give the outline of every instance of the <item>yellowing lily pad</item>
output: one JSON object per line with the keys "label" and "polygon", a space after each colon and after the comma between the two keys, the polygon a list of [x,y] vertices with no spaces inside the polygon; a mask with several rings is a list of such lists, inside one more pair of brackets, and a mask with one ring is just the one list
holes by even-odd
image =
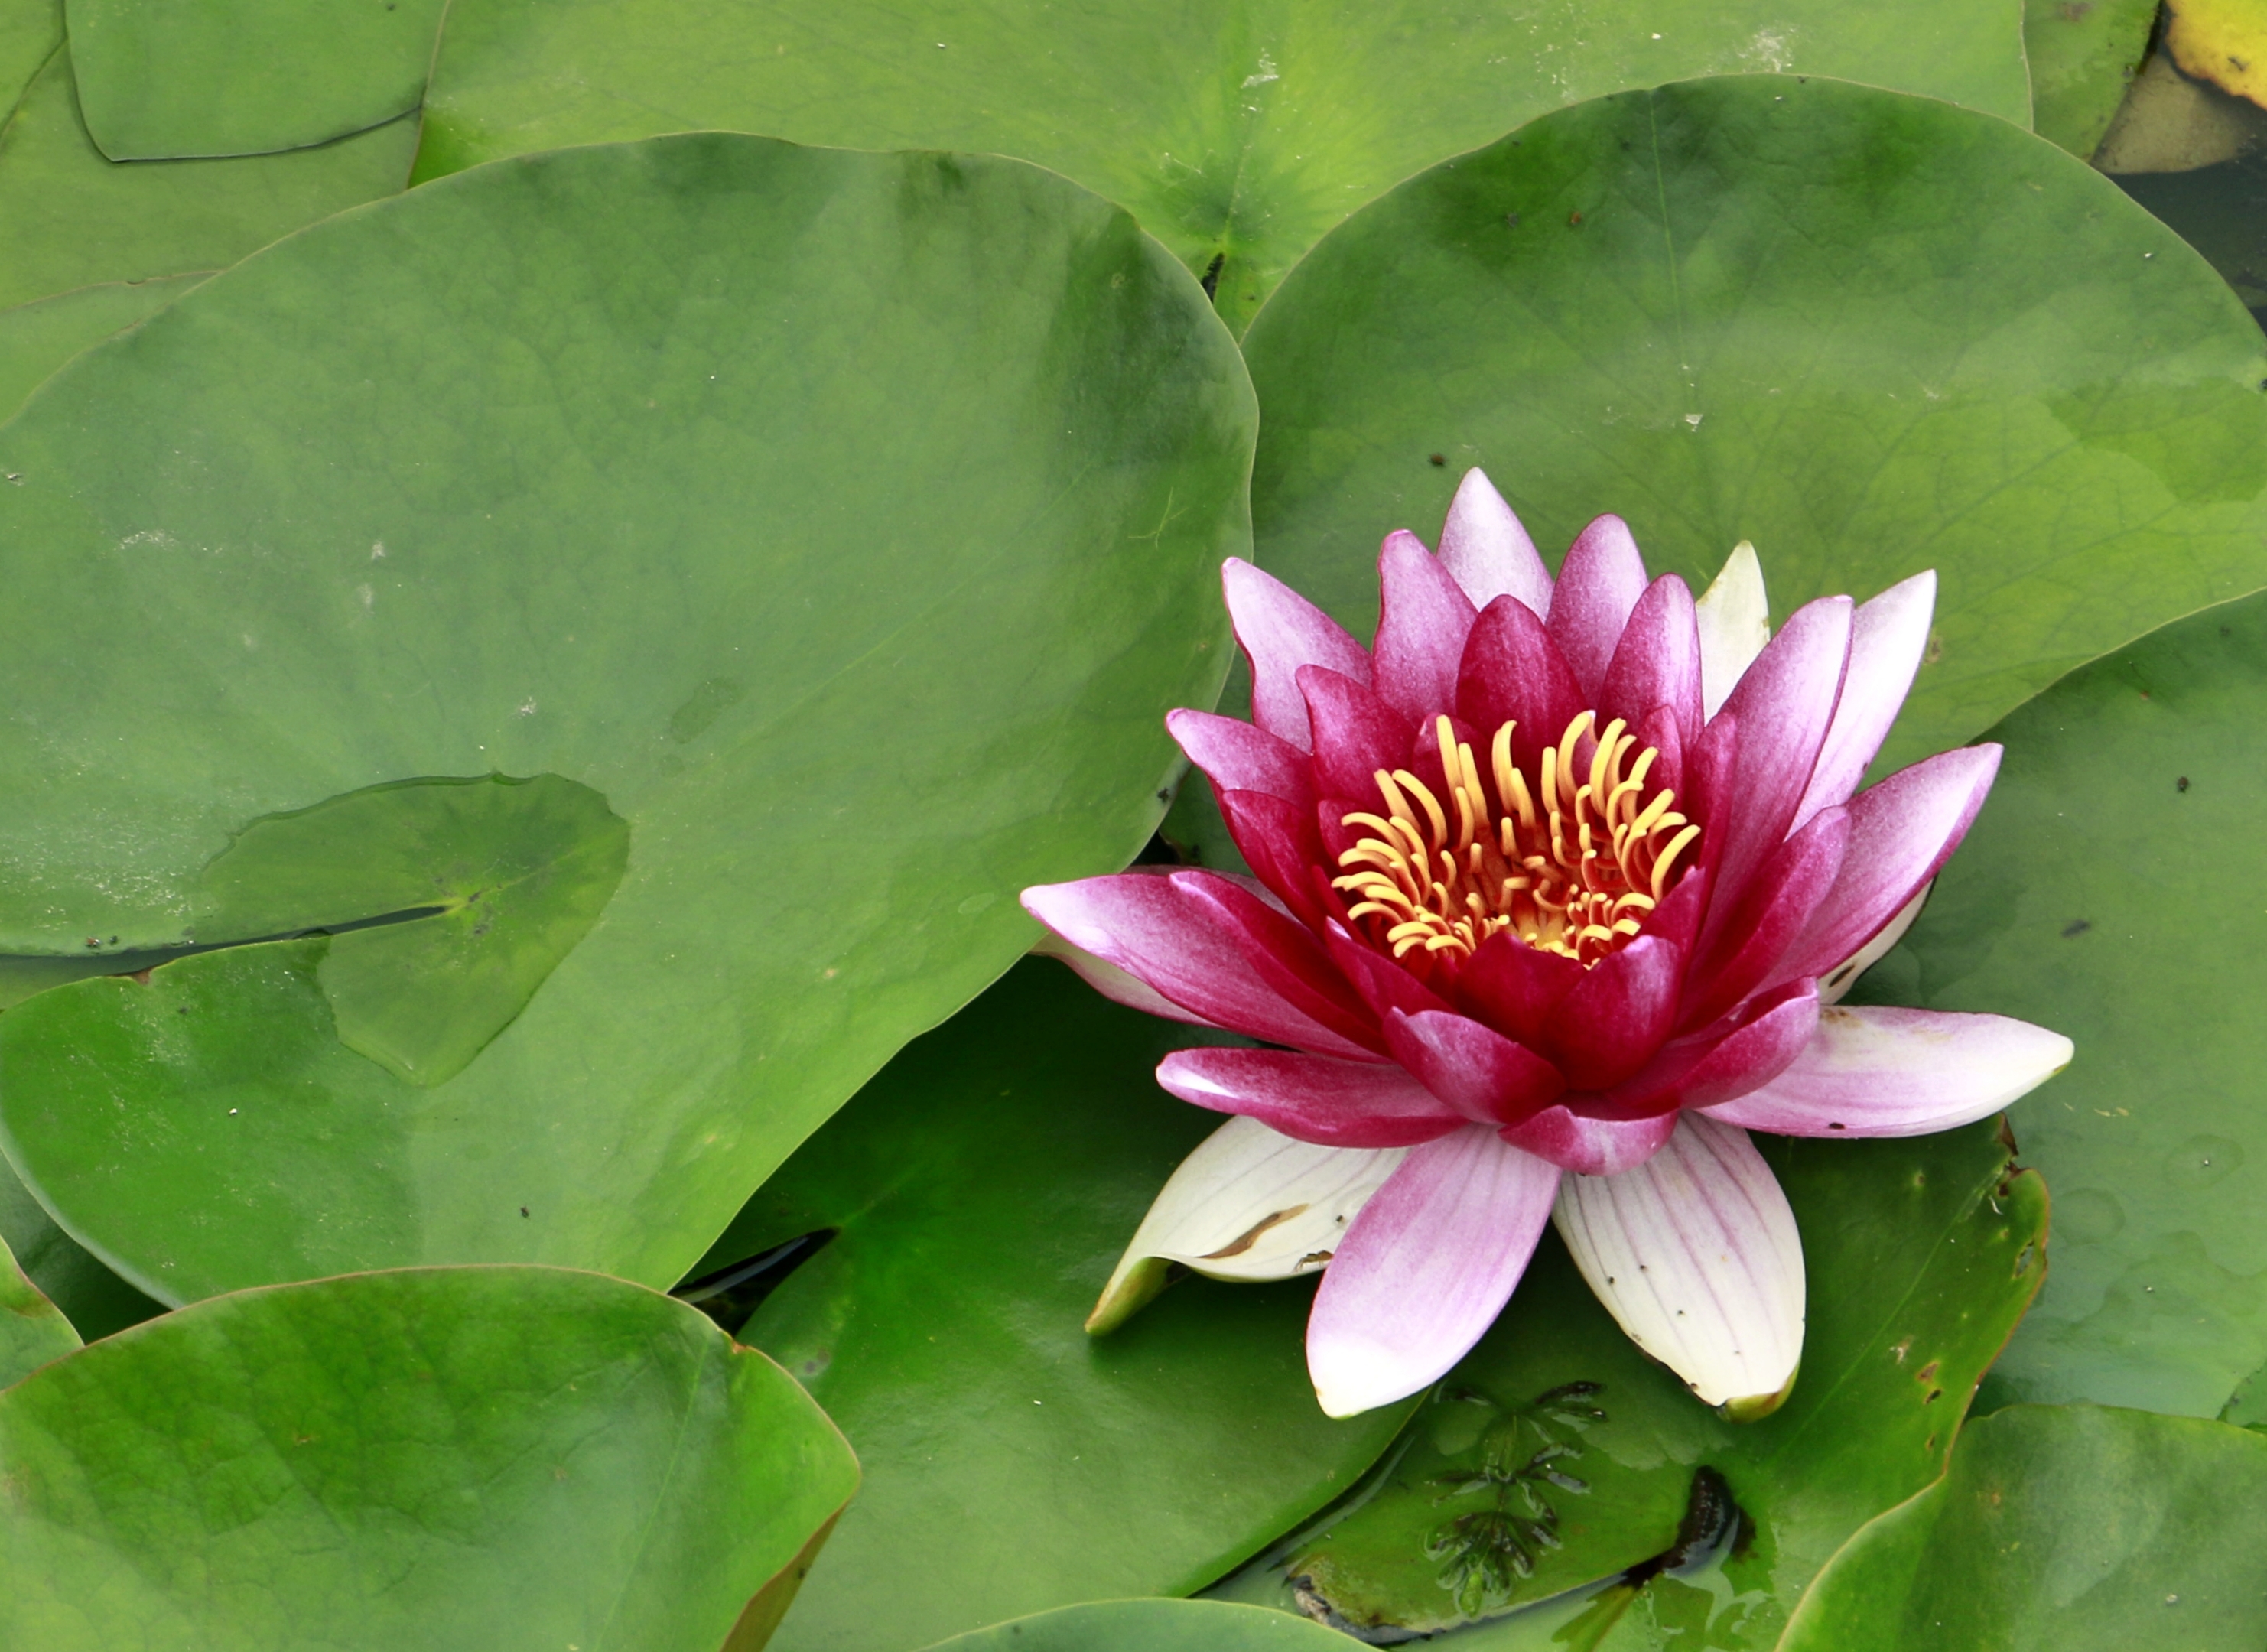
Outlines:
{"label": "yellowing lily pad", "polygon": [[2267,107],[2267,11],[2255,0],[2166,0],[2168,15],[2164,47],[2183,70]]}

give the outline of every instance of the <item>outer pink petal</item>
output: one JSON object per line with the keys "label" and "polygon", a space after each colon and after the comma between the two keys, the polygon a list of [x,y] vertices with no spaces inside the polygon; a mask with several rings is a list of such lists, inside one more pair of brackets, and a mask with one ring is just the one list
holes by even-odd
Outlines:
{"label": "outer pink petal", "polygon": [[1646,1113],[1676,1105],[1701,1106],[1729,1099],[1771,1081],[1799,1056],[1815,1031],[1819,1010],[1815,982],[1806,980],[1779,985],[1750,1000],[1733,1019],[1669,1042],[1641,1072],[1608,1093],[1605,1098],[1622,1115]]}
{"label": "outer pink petal", "polygon": [[1408,1146],[1435,1139],[1464,1126],[1467,1121],[1397,1066],[1276,1051],[1212,1047],[1174,1052],[1157,1068],[1158,1083],[1178,1098],[1211,1110],[1251,1117],[1285,1135],[1321,1146],[1372,1149]]}
{"label": "outer pink petal", "polygon": [[[1168,877],[1127,873],[1026,889],[1022,902],[1032,915],[1073,945],[1126,971],[1167,999],[1209,1022],[1264,1040],[1359,1060],[1371,1057],[1371,1051],[1295,1007],[1252,968],[1252,939],[1228,918],[1222,903],[1185,885],[1214,875],[1179,872]],[[1327,959],[1310,934],[1286,917],[1283,927],[1306,942],[1310,956],[1299,961],[1310,971],[1329,969]]]}
{"label": "outer pink petal", "polygon": [[1943,867],[1978,813],[1996,776],[2002,747],[1987,744],[1946,752],[1899,772],[1851,800],[1851,839],[1836,883],[1774,973],[1780,979],[1828,973],[1859,951]]}
{"label": "outer pink petal", "polygon": [[2045,1029],[1998,1016],[1933,1012],[1909,1009],[1835,1006],[1821,1011],[1816,1034],[1794,1063],[1770,1083],[1708,1109],[1709,1116],[1731,1124],[1790,1135],[1905,1136],[1948,1129],[1998,1112],[2060,1070],[2073,1054],[2070,1039]]}
{"label": "outer pink petal", "polygon": [[1381,615],[1373,649],[1375,685],[1378,693],[1412,723],[1427,723],[1440,713],[1452,710],[1461,656],[1478,610],[1450,573],[1412,533],[1398,530],[1386,538],[1380,552]]}
{"label": "outer pink petal", "polygon": [[1251,975],[1302,1014],[1356,1047],[1356,1056],[1383,1050],[1375,1018],[1358,991],[1331,962],[1324,946],[1257,880],[1212,871],[1190,870],[1170,872],[1170,880],[1188,899],[1213,908],[1224,931],[1236,939]]}
{"label": "outer pink petal", "polygon": [[1212,1023],[1175,1003],[1126,971],[1075,946],[1049,931],[1031,950],[1035,955],[1056,958],[1068,966],[1085,983],[1113,1002],[1148,1014],[1200,1026],[1213,1026]]}
{"label": "outer pink petal", "polygon": [[1238,849],[1262,885],[1308,928],[1318,929],[1329,913],[1324,892],[1317,887],[1317,868],[1322,864],[1323,852],[1312,807],[1303,808],[1266,792],[1223,790],[1215,791],[1222,818]]}
{"label": "outer pink petal", "polygon": [[1167,714],[1167,729],[1193,765],[1205,773],[1218,789],[1260,792],[1280,797],[1310,811],[1314,798],[1309,757],[1297,747],[1243,720],[1183,708]]}
{"label": "outer pink petal", "polygon": [[1847,811],[1838,807],[1823,812],[1783,843],[1751,887],[1744,904],[1713,910],[1703,947],[1689,975],[1679,1025],[1695,1031],[1715,1022],[1779,974],[1778,966],[1830,893],[1845,863],[1851,832]]}
{"label": "outer pink petal", "polygon": [[1656,936],[1643,935],[1588,969],[1554,1009],[1543,1047],[1574,1090],[1602,1091],[1634,1076],[1665,1042],[1674,1027],[1684,973],[1684,950]]}
{"label": "outer pink petal", "polygon": [[1393,1010],[1383,1018],[1387,1046],[1393,1056],[1439,1098],[1473,1121],[1501,1126],[1524,1118],[1563,1092],[1566,1083],[1556,1068],[1540,1056],[1475,1021],[1451,1013],[1425,1011],[1411,1014]]}
{"label": "outer pink petal", "polygon": [[1499,1134],[1508,1142],[1563,1169],[1584,1176],[1614,1176],[1645,1162],[1669,1139],[1678,1119],[1675,1110],[1632,1119],[1603,1118],[1583,1113],[1563,1105],[1553,1105],[1518,1126],[1507,1127]]}
{"label": "outer pink petal", "polygon": [[1371,688],[1337,673],[1310,665],[1297,672],[1298,684],[1308,706],[1312,752],[1312,781],[1321,797],[1356,800],[1373,812],[1383,805],[1375,774],[1382,767],[1389,772],[1405,767],[1415,736],[1415,725]]}
{"label": "outer pink petal", "polygon": [[1307,711],[1295,681],[1300,666],[1316,664],[1366,685],[1371,681],[1370,657],[1346,631],[1314,605],[1280,582],[1240,558],[1229,558],[1222,569],[1223,590],[1236,634],[1249,659],[1252,672],[1254,723],[1302,750],[1309,749]]}
{"label": "outer pink petal", "polygon": [[1551,1208],[1559,1174],[1554,1168],[1502,1142],[1489,1130],[1476,1126],[1410,1149],[1408,1156],[1349,1226],[1317,1294],[1306,1337],[1309,1367],[1322,1407],[1331,1416],[1350,1416],[1417,1392],[1444,1375],[1493,1324],[1522,1274]]}
{"label": "outer pink petal", "polygon": [[1910,689],[1929,636],[1937,584],[1932,569],[1892,586],[1858,608],[1854,613],[1850,658],[1839,704],[1794,821],[1797,828],[1823,808],[1843,803],[1851,796],[1889,731]]}
{"label": "outer pink petal", "polygon": [[1531,540],[1515,514],[1482,471],[1476,467],[1466,472],[1446,518],[1440,540],[1439,558],[1478,608],[1506,594],[1515,598],[1539,618],[1547,617],[1552,605],[1552,582]]}
{"label": "outer pink petal", "polygon": [[1591,705],[1558,647],[1533,613],[1515,598],[1499,597],[1483,611],[1470,635],[1459,672],[1457,713],[1488,741],[1506,720],[1516,723],[1513,748],[1515,761],[1531,775],[1544,745],[1555,745],[1572,720]]}
{"label": "outer pink petal", "polygon": [[1625,521],[1610,513],[1594,519],[1577,536],[1566,556],[1554,589],[1549,630],[1581,686],[1586,705],[1596,705],[1623,630],[1649,584],[1642,556]]}
{"label": "outer pink petal", "polygon": [[1618,716],[1634,725],[1654,708],[1669,707],[1683,743],[1698,739],[1703,723],[1699,641],[1694,601],[1682,578],[1666,574],[1648,587],[1630,614],[1605,672],[1599,703],[1601,720]]}

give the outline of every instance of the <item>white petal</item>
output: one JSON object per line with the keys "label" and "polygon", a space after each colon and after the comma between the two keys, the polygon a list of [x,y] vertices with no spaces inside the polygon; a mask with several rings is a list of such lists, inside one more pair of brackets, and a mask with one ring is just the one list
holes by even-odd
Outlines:
{"label": "white petal", "polygon": [[1687,1112],[1668,1145],[1642,1166],[1608,1178],[1564,1177],[1553,1218],[1578,1267],[1597,1296],[1640,1347],[1679,1374],[1702,1399],[1742,1421],[1767,1414],[1783,1400],[1799,1365],[1804,1327],[1804,1272],[1799,1233],[1784,1193],[1744,1132]]}
{"label": "white petal", "polygon": [[1905,905],[1875,936],[1850,958],[1820,979],[1816,994],[1822,1006],[1838,1003],[1864,973],[1895,947],[1916,919],[1933,889],[1932,879]]}
{"label": "white petal", "polygon": [[1408,1149],[1332,1149],[1295,1141],[1248,1117],[1232,1117],[1185,1158],[1161,1190],[1086,1322],[1091,1333],[1114,1329],[1163,1290],[1173,1262],[1215,1279],[1244,1281],[1276,1281],[1317,1271],[1327,1263],[1351,1221],[1404,1159]]}
{"label": "white petal", "polygon": [[1743,540],[1735,547],[1715,580],[1696,603],[1701,657],[1704,714],[1713,719],[1740,679],[1770,640],[1767,598],[1760,564],[1751,543]]}

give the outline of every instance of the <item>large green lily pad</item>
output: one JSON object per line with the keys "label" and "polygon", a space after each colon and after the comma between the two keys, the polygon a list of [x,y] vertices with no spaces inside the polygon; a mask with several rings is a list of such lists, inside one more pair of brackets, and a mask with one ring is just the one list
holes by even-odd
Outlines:
{"label": "large green lily pad", "polygon": [[65,1316],[80,1340],[92,1341],[163,1312],[163,1307],[128,1284],[62,1230],[7,1165],[0,1162],[0,1237],[33,1286]]}
{"label": "large green lily pad", "polygon": [[[1176,760],[1161,715],[1215,694],[1227,653],[1216,567],[1244,547],[1252,402],[1235,349],[1192,279],[1115,208],[1021,162],[808,151],[759,138],[710,134],[566,152],[466,174],[318,226],[229,271],[52,378],[0,438],[0,539],[7,567],[0,948],[143,971],[157,950],[348,929],[185,957],[147,977],[63,985],[0,1017],[9,1155],[68,1232],[166,1301],[256,1283],[421,1261],[535,1259],[674,1281],[794,1146],[910,1037],[957,1010],[1029,945],[1020,887],[1124,864],[1154,826]],[[465,961],[494,1035],[452,1078],[409,1048],[426,958]],[[473,897],[510,870],[621,851],[613,818],[627,824],[627,870],[578,871],[486,936]],[[416,798],[533,797],[551,785],[582,814],[506,809],[502,844],[412,817]],[[217,918],[212,904],[265,816],[347,824],[302,857],[269,856]],[[394,963],[341,980],[349,949]]]}
{"label": "large green lily pad", "polygon": [[2267,1438],[2221,1424],[2113,1408],[2021,1406],[1979,1419],[1966,1433],[1945,1479],[1863,1529],[1826,1570],[1781,1644],[1785,1652],[1896,1652],[1923,1646],[1990,1648],[1992,1652],[2126,1652],[2150,1646],[2190,1652],[2250,1652],[2267,1639],[2267,1558],[2258,1540],[2257,1510],[2267,1506]]}
{"label": "large green lily pad", "polygon": [[2066,1031],[2078,1046],[2070,1070],[2012,1110],[2025,1162],[2042,1168],[2056,1192],[2055,1273],[1993,1376],[1991,1395],[2004,1400],[2088,1400],[2210,1418],[2267,1358],[2267,1118],[2259,1105],[2267,1030],[2245,1002],[2267,935],[2267,846],[2254,825],[2267,801],[2258,733],[2267,713],[2267,598],[2201,613],[2072,676],[1994,731],[2008,749],[1992,798],[1907,939],[1860,983],[1860,993],[1933,1007],[1996,1010]]}
{"label": "large green lily pad", "polygon": [[1110,1004],[1055,963],[1033,959],[939,1031],[911,1046],[759,1193],[703,1267],[721,1267],[818,1230],[835,1236],[763,1302],[741,1333],[801,1378],[860,1450],[867,1482],[780,1634],[781,1648],[892,1652],[1008,1618],[1100,1597],[1188,1593],[1221,1575],[1356,1481],[1402,1423],[1405,1404],[1335,1422],[1322,1415],[1305,1373],[1302,1333],[1312,1283],[1233,1287],[1192,1277],[1110,1336],[1089,1338],[1082,1324],[1146,1208],[1176,1164],[1220,1122],[1157,1090],[1156,1061],[1201,1034]]}
{"label": "large green lily pad", "polygon": [[1266,421],[1253,488],[1259,560],[1365,635],[1375,617],[1376,544],[1395,525],[1434,532],[1464,468],[1482,465],[1552,554],[1599,511],[1627,518],[1654,567],[1705,581],[1742,538],[1758,547],[1777,615],[1823,592],[1869,595],[1926,567],[1941,573],[1936,635],[1884,761],[1902,761],[1971,737],[2068,670],[2195,608],[2267,585],[2267,340],[2204,261],[2088,166],[2001,121],[1941,103],[1844,84],[1750,77],[1696,82],[1607,99],[1544,118],[1499,144],[1418,177],[1334,232],[1285,283],[1245,341]]}
{"label": "large green lily pad", "polygon": [[402,189],[416,142],[416,122],[406,119],[322,147],[263,158],[121,165],[106,159],[85,131],[79,114],[69,52],[58,47],[26,89],[0,136],[0,216],[8,231],[0,239],[0,308],[95,284],[136,281],[223,267],[319,218]]}
{"label": "large green lily pad", "polygon": [[105,155],[118,160],[249,155],[312,145],[378,125],[417,107],[431,59],[444,0],[233,0],[224,7],[187,0],[69,0],[69,28],[85,124]]}
{"label": "large green lily pad", "polygon": [[[1990,1121],[1939,1137],[1860,1143],[1757,1138],[1787,1193],[1803,1237],[1808,1286],[1805,1355],[1792,1398],[1760,1422],[1732,1424],[1698,1403],[1680,1380],[1640,1354],[1596,1302],[1554,1237],[1546,1241],[1501,1319],[1416,1416],[1376,1483],[1214,1593],[1282,1604],[1299,1596],[1366,1634],[1432,1633],[1509,1613],[1670,1555],[1679,1569],[1719,1560],[1715,1574],[1739,1603],[1677,1642],[1739,1652],[1770,1647],[1787,1613],[1837,1547],[1867,1520],[1941,1474],[1974,1388],[2036,1290],[2044,1270],[2045,1193],[2036,1174],[2017,1173]],[[1691,1586],[1671,1576],[1613,1585],[1587,1607],[1599,1633],[1618,1619],[1656,1617]],[[1475,1646],[1523,1646],[1536,1621],[1523,1614],[1473,1634]]]}
{"label": "large green lily pad", "polygon": [[48,1652],[113,1652],[124,1646],[255,1652],[326,1648],[480,1652],[512,1645],[715,1652],[752,1598],[793,1571],[856,1486],[855,1460],[822,1413],[785,1373],[683,1305],[620,1281],[552,1268],[475,1267],[374,1274],[234,1296],[171,1315],[55,1362],[0,1395],[0,1465],[11,1494],[0,1516],[0,1641]]}
{"label": "large green lily pad", "polygon": [[932,4],[913,11],[882,0],[795,9],[715,0],[458,0],[450,10],[427,101],[419,178],[513,153],[697,128],[727,128],[860,148],[929,147],[1012,154],[1045,165],[1127,206],[1194,271],[1210,271],[1223,315],[1239,328],[1285,272],[1332,226],[1402,180],[1566,102],[1699,73],[1774,70],[1844,76],[1958,101],[2027,124],[2030,105],[2015,0],[1906,0],[1897,7],[1852,6],[1841,0],[1786,0],[1765,13],[1698,0],[1530,0],[1480,7],[1440,0],[1204,0]]}
{"label": "large green lily pad", "polygon": [[207,277],[209,271],[138,282],[102,283],[0,311],[0,422],[13,415],[37,385],[77,354],[151,315]]}
{"label": "large green lily pad", "polygon": [[69,1355],[81,1346],[81,1338],[65,1316],[31,1281],[7,1246],[0,1243],[0,1388],[11,1384],[52,1360]]}
{"label": "large green lily pad", "polygon": [[1346,1640],[1327,1628],[1274,1612],[1228,1604],[1170,1599],[1128,1599],[1073,1605],[971,1632],[939,1643],[933,1652],[1345,1652]]}

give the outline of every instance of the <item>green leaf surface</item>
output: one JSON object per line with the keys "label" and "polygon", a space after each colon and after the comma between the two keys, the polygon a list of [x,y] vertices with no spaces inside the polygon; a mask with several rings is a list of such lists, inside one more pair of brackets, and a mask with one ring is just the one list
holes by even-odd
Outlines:
{"label": "green leaf surface", "polygon": [[1499,144],[1415,179],[1334,233],[1288,281],[1245,341],[1266,421],[1253,482],[1259,561],[1366,636],[1376,616],[1377,541],[1397,525],[1435,533],[1463,469],[1482,465],[1552,554],[1597,512],[1625,516],[1654,568],[1705,582],[1741,539],[1758,547],[1777,616],[1820,593],[1871,594],[1926,567],[1940,571],[1937,633],[1883,762],[1898,763],[1973,736],[2069,669],[2176,616],[2267,583],[2267,340],[2203,261],[2090,167],[2000,121],[1941,104],[1845,84],[1746,77],[1691,83],[1599,101],[1545,118]]}
{"label": "green leaf surface", "polygon": [[418,106],[444,0],[233,0],[224,7],[193,0],[68,0],[69,28],[85,123],[99,149],[113,160],[244,156],[311,146],[379,125]]}
{"label": "green leaf surface", "polygon": [[845,147],[937,148],[1012,154],[1045,165],[1126,206],[1195,272],[1211,271],[1222,315],[1238,330],[1291,265],[1345,217],[1410,175],[1564,104],[1625,88],[1707,73],[1774,70],[1848,77],[1947,99],[2029,122],[2018,0],[1906,0],[1897,7],[1853,6],[1842,0],[1785,0],[1766,12],[1702,0],[1524,0],[1484,7],[1453,0],[1015,0],[1005,5],[957,0],[913,11],[881,0],[803,8],[757,7],[744,0],[456,0],[449,13],[426,106],[421,180],[509,154],[689,128],[727,128]]}
{"label": "green leaf surface", "polygon": [[65,40],[62,0],[0,0],[0,97],[12,112],[24,90]]}
{"label": "green leaf surface", "polygon": [[789,1567],[855,1488],[857,1466],[837,1431],[789,1377],[688,1308],[620,1281],[559,1269],[479,1267],[374,1274],[236,1295],[166,1317],[55,1362],[0,1396],[0,1467],[12,1493],[0,1516],[0,1642],[48,1652],[204,1652],[538,1647],[715,1652],[751,1597]]}
{"label": "green leaf surface", "polygon": [[163,1306],[129,1285],[63,1232],[4,1163],[0,1161],[0,1237],[35,1288],[68,1318],[79,1340],[92,1341],[163,1312]]}
{"label": "green leaf surface", "polygon": [[[1808,1303],[1803,1363],[1792,1396],[1779,1413],[1755,1423],[1726,1422],[1632,1346],[1583,1283],[1554,1237],[1547,1239],[1501,1319],[1413,1420],[1383,1476],[1215,1593],[1262,1604],[1311,1603],[1364,1634],[1429,1633],[1496,1618],[1461,1637],[1478,1649],[1549,1645],[1566,1615],[1519,1611],[1680,1551],[1676,1571],[1706,1570],[1722,1600],[1676,1644],[1737,1651],[1770,1647],[1790,1609],[1849,1533],[1939,1476],[1974,1387],[2029,1300],[2043,1271],[2046,1196],[2038,1176],[2014,1172],[1989,1121],[1944,1136],[1867,1143],[1757,1138],[1787,1193],[1803,1237]],[[1610,1586],[1584,1608],[1598,1634],[1625,1618],[1654,1619],[1698,1586],[1674,1575]]]}
{"label": "green leaf surface", "polygon": [[1945,1479],[1862,1530],[1822,1576],[1782,1642],[1783,1652],[1900,1652],[1914,1647],[1962,1648],[1964,1652],[2128,1652],[2139,1648],[2180,1648],[2180,1652],[2251,1652],[2267,1640],[2267,1556],[2258,1540],[2257,1511],[2267,1505],[2267,1438],[2220,1424],[2119,1409],[2019,1406],[1978,1420],[1966,1433]]}
{"label": "green leaf surface", "polygon": [[[422,1261],[546,1261],[673,1281],[792,1149],[909,1038],[957,1010],[1030,944],[1021,887],[1122,866],[1153,830],[1176,760],[1162,714],[1215,694],[1226,652],[1217,566],[1247,547],[1244,488],[1255,414],[1239,357],[1193,282],[1119,210],[1035,167],[1001,159],[861,155],[712,134],[570,151],[456,177],[318,226],[225,273],[55,377],[0,437],[0,540],[5,556],[0,948],[128,970],[197,938],[209,864],[253,822],[407,779],[542,775],[628,824],[628,867],[603,913],[468,1068],[428,1089],[346,1047],[408,1002],[398,980],[341,995],[341,958],[446,937],[463,914],[185,958],[149,979],[82,980],[0,1016],[13,1161],[72,1235],[169,1302],[244,1285]],[[319,880],[271,864],[229,940],[414,909],[463,847],[400,822],[385,856],[351,833],[315,846]],[[510,791],[482,782],[411,789],[431,798]],[[441,892],[454,904],[489,875],[476,865]]]}
{"label": "green leaf surface", "polygon": [[2267,804],[2258,734],[2267,710],[2267,598],[2255,598],[2183,620],[2067,679],[1993,731],[2007,751],[1992,799],[1906,940],[1860,982],[1859,993],[1942,1009],[1989,1010],[2065,1031],[2077,1043],[2073,1066],[2011,1112],[2024,1162],[2042,1169],[2056,1193],[2055,1274],[1995,1372],[1987,1399],[2108,1403],[2202,1417],[2216,1415],[2241,1380],[2267,1362],[2267,1117],[2258,1105],[2267,1025],[2243,1006],[2267,938],[2267,845],[2254,824]]}
{"label": "green leaf surface", "polygon": [[970,1632],[937,1643],[936,1652],[1345,1652],[1346,1639],[1327,1628],[1275,1612],[1223,1603],[1169,1599],[1133,1599],[1076,1604]]}
{"label": "green leaf surface", "polygon": [[1110,1336],[1089,1338],[1082,1324],[1146,1208],[1177,1163],[1219,1123],[1157,1090],[1152,1070],[1163,1054],[1204,1035],[1110,1004],[1054,962],[1030,961],[945,1026],[913,1045],[756,1195],[703,1267],[721,1267],[817,1230],[836,1235],[763,1302],[741,1333],[802,1379],[860,1450],[867,1480],[776,1641],[780,1648],[889,1652],[1036,1611],[1097,1597],[1193,1591],[1355,1482],[1401,1425],[1406,1405],[1337,1422],[1321,1414],[1305,1373],[1302,1330],[1312,1285],[1235,1286],[1188,1278]]}
{"label": "green leaf surface", "polygon": [[2024,36],[2034,100],[2034,130],[2083,159],[2094,154],[2146,55],[2158,11],[2158,0],[2025,0]]}
{"label": "green leaf surface", "polygon": [[402,189],[416,141],[416,123],[407,119],[319,148],[259,158],[121,164],[106,160],[81,124],[68,53],[57,48],[26,89],[0,136],[0,308],[83,288],[224,267],[314,220]]}
{"label": "green leaf surface", "polygon": [[207,278],[209,271],[92,286],[0,311],[0,423],[13,415],[37,385],[77,354],[143,320]]}
{"label": "green leaf surface", "polygon": [[6,1245],[0,1244],[0,1389],[11,1384],[45,1363],[70,1354],[82,1346],[80,1336],[61,1311],[35,1287]]}

